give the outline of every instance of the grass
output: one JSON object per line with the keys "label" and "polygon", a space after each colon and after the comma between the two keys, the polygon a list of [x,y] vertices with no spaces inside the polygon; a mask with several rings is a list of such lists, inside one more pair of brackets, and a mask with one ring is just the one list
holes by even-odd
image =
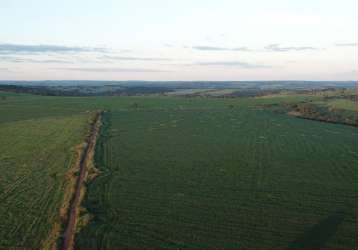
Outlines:
{"label": "grass", "polygon": [[[245,101],[232,110],[218,105],[214,108],[198,109],[193,106],[187,109],[143,110],[113,110],[106,119],[106,127],[97,154],[97,162],[103,173],[90,185],[85,205],[96,217],[79,235],[76,248],[81,249],[185,248],[278,249],[296,249],[300,246],[324,246],[331,249],[352,249],[358,244],[356,233],[358,222],[356,217],[358,206],[356,195],[358,188],[358,128],[297,119],[249,108],[252,102]],[[338,220],[334,218],[338,210],[341,214]]]}
{"label": "grass", "polygon": [[357,101],[353,101],[345,99],[334,99],[336,100],[329,101],[327,104],[328,106],[333,108],[345,110],[352,111],[358,111],[358,103]]}

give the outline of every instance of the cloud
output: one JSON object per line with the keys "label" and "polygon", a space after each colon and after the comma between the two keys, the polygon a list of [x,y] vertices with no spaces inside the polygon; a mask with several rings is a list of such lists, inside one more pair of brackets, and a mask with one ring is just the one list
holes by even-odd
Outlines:
{"label": "cloud", "polygon": [[0,54],[4,55],[19,54],[38,54],[59,53],[57,54],[64,53],[72,53],[95,52],[103,52],[101,53],[107,52],[107,49],[103,48],[95,47],[72,47],[68,46],[48,45],[34,45],[14,44],[10,44],[6,43],[6,44],[2,43],[4,44],[0,44]]}
{"label": "cloud", "polygon": [[55,70],[76,71],[81,72],[103,73],[131,73],[155,73],[168,72],[170,71],[160,70],[151,69],[139,68],[104,68],[100,67],[82,68],[72,67],[70,68],[53,68],[51,69]]}
{"label": "cloud", "polygon": [[216,62],[199,62],[194,65],[205,66],[225,66],[242,68],[246,69],[250,69],[267,68],[272,68],[272,66],[257,64],[253,64],[245,62],[237,61],[220,61]]}
{"label": "cloud", "polygon": [[[127,49],[123,49],[118,52],[124,53],[128,53],[133,52],[133,50]],[[107,52],[107,51],[106,50],[106,52]]]}
{"label": "cloud", "polygon": [[2,56],[1,58],[0,56],[0,61],[10,62],[11,63],[37,63],[42,64],[40,63],[47,64],[53,63],[64,64],[70,64],[74,62],[58,59],[40,59],[24,58],[16,57]]}
{"label": "cloud", "polygon": [[196,46],[190,47],[186,46],[185,48],[191,48],[195,50],[208,51],[229,51],[236,52],[234,51],[249,52],[262,52],[266,51],[277,52],[301,51],[310,51],[319,50],[319,48],[306,46],[296,47],[292,46],[288,47],[282,47],[278,44],[271,44],[267,46],[266,46],[264,50],[259,50],[251,49],[247,47],[243,46],[244,47],[237,47],[233,48],[227,47],[204,46]]}
{"label": "cloud", "polygon": [[131,57],[113,56],[104,55],[98,58],[101,60],[114,61],[171,61],[173,60],[169,58],[165,58],[147,57]]}
{"label": "cloud", "polygon": [[282,47],[278,44],[271,44],[265,47],[265,49],[269,51],[276,52],[281,52],[298,51],[314,51],[319,50],[319,48],[306,46],[296,47]]}
{"label": "cloud", "polygon": [[343,47],[358,47],[358,43],[337,43],[336,46]]}
{"label": "cloud", "polygon": [[206,46],[193,46],[192,49],[204,51],[242,51],[246,52],[253,51],[248,48],[246,47],[238,47],[234,48],[224,47]]}

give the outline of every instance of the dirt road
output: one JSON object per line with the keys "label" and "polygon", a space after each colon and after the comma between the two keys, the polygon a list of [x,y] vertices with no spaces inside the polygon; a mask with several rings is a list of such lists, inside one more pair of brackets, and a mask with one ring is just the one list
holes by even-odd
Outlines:
{"label": "dirt road", "polygon": [[63,242],[62,249],[67,250],[72,249],[74,245],[74,237],[76,233],[76,222],[78,214],[78,209],[80,208],[81,198],[81,191],[83,187],[85,178],[86,177],[87,167],[92,160],[93,155],[97,139],[97,136],[99,132],[101,117],[101,112],[97,112],[90,130],[90,134],[87,139],[85,148],[80,160],[79,173],[76,183],[76,187],[74,195],[71,202],[70,209],[68,217],[68,223],[65,231],[63,237]]}

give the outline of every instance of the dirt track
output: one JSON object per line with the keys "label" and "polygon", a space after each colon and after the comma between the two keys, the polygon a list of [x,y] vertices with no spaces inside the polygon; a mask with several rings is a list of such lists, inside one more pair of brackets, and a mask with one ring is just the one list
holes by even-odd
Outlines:
{"label": "dirt track", "polygon": [[74,240],[76,232],[76,222],[81,201],[81,191],[83,187],[85,178],[86,177],[87,167],[92,160],[93,155],[95,147],[100,126],[101,116],[101,112],[97,112],[93,121],[90,131],[90,135],[87,137],[86,144],[81,157],[79,167],[79,174],[76,181],[76,187],[74,195],[71,202],[70,209],[68,216],[68,222],[63,236],[63,240],[62,249],[65,250],[72,249],[74,245]]}

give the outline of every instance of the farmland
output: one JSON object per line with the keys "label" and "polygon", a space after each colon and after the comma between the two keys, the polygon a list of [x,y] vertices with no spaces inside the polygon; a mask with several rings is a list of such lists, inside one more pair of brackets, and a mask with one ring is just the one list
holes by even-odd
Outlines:
{"label": "farmland", "polygon": [[2,24],[0,39],[0,250],[318,250],[358,250],[358,0],[336,1],[272,0],[266,1],[222,0],[167,1],[163,0],[73,0],[0,0],[0,20]]}
{"label": "farmland", "polygon": [[[30,105],[36,99],[40,101],[39,97],[7,95],[6,103],[1,103],[0,134],[1,141],[0,148],[0,169],[1,173],[0,180],[0,249],[36,249],[45,248],[57,241],[52,234],[60,222],[60,209],[63,203],[65,191],[69,185],[67,174],[75,160],[75,146],[81,143],[86,132],[88,118],[88,114],[74,114],[60,115],[55,113],[51,116],[44,105],[39,111],[37,106]],[[11,111],[5,108],[11,106]],[[25,113],[24,109],[31,112]]]}
{"label": "farmland", "polygon": [[358,129],[351,127],[297,119],[251,108],[252,102],[244,102],[231,109],[218,106],[202,109],[194,106],[184,109],[112,111],[105,119],[106,126],[97,155],[98,165],[103,173],[90,185],[85,205],[95,216],[94,220],[80,232],[77,241],[77,249],[154,248],[224,248],[257,249],[306,249],[313,246],[343,249],[352,248],[358,244],[355,230],[358,226],[357,214],[358,168]]}
{"label": "farmland", "polygon": [[[58,221],[59,212],[68,184],[66,174],[74,160],[76,146],[82,142],[88,128],[90,114],[95,110],[105,110],[95,156],[95,163],[101,174],[88,185],[83,205],[93,218],[76,235],[75,249],[175,249],[179,248],[280,249],[309,249],[323,247],[330,249],[353,249],[357,245],[358,213],[358,127],[300,119],[273,111],[265,106],[306,102],[328,106],[332,99],[325,102],[321,95],[295,94],[273,95],[260,98],[217,98],[162,96],[128,96],[54,97],[23,94],[0,93],[0,123],[1,153],[0,169],[2,173],[0,180],[0,249],[38,249],[47,245],[53,224]],[[352,113],[357,102],[352,101],[347,109]]]}

